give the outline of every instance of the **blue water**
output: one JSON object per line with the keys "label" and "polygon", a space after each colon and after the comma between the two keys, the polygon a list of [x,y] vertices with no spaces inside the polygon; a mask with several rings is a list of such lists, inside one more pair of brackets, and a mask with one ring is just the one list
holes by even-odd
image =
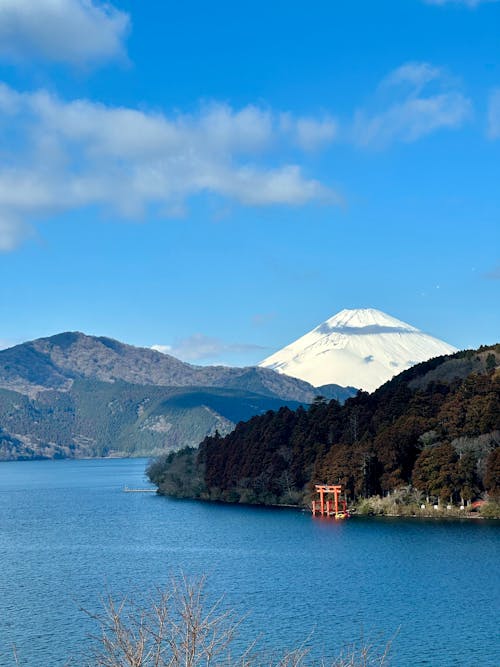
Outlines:
{"label": "blue water", "polygon": [[144,459],[0,463],[0,666],[12,666],[12,645],[16,647],[20,665],[31,667],[63,666],[70,657],[80,666],[96,625],[80,610],[98,611],[103,592],[139,596],[159,585],[166,585],[172,575],[207,575],[210,595],[225,594],[225,604],[245,618],[239,632],[241,645],[258,636],[258,649],[280,651],[303,643],[311,648],[311,661],[317,663],[321,654],[330,657],[360,638],[380,646],[393,637],[390,664],[396,667],[499,667],[500,526],[493,522],[461,522],[355,519],[338,523],[313,519],[308,513],[178,501],[149,494],[123,494],[123,487],[145,487]]}

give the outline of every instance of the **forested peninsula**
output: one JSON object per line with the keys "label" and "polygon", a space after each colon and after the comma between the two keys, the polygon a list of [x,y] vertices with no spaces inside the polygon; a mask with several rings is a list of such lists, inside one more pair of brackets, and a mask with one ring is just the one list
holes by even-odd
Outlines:
{"label": "forested peninsula", "polygon": [[316,483],[341,484],[350,505],[365,513],[418,514],[422,507],[445,507],[466,513],[477,500],[487,500],[482,509],[483,516],[500,516],[500,348],[498,344],[431,359],[403,372],[371,394],[361,391],[343,404],[318,396],[309,408],[281,408],[239,423],[233,432],[223,437],[218,434],[205,438],[197,448],[187,448],[151,462],[148,473],[161,494],[236,503],[308,506]]}

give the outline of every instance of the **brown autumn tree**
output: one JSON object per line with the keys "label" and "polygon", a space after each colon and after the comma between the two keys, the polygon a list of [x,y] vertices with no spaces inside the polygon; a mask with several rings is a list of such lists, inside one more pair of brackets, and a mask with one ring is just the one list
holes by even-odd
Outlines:
{"label": "brown autumn tree", "polygon": [[453,500],[459,489],[458,460],[458,456],[454,448],[448,443],[436,445],[423,450],[417,459],[413,470],[412,481],[413,485],[420,491],[425,494],[429,503],[431,497],[436,497],[443,500]]}
{"label": "brown autumn tree", "polygon": [[500,501],[500,447],[496,447],[490,454],[487,459],[485,479],[484,480],[485,488],[489,496],[496,501]]}

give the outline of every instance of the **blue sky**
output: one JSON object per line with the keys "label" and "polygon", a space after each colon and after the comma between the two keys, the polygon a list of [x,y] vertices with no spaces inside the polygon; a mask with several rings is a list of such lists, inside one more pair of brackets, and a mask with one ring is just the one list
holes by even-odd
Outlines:
{"label": "blue sky", "polygon": [[475,0],[370,0],[252,3],[152,0],[103,3],[91,0],[0,0],[0,346],[68,330],[110,336],[135,345],[159,345],[191,363],[254,364],[344,308],[376,307],[462,349],[497,342],[500,334],[500,2]]}

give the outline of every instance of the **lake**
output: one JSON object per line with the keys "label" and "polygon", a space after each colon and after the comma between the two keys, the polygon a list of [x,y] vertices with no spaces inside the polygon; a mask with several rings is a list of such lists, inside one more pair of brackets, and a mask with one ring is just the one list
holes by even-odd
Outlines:
{"label": "lake", "polygon": [[16,646],[20,666],[60,667],[72,656],[74,665],[82,664],[81,654],[89,645],[88,635],[97,628],[80,608],[93,612],[100,608],[100,597],[105,593],[141,595],[182,572],[190,576],[207,575],[209,595],[224,595],[225,604],[245,618],[240,629],[240,643],[245,645],[256,637],[262,651],[289,649],[303,643],[311,648],[312,661],[334,655],[351,643],[363,639],[380,647],[393,638],[390,664],[397,667],[496,667],[500,666],[499,625],[499,600],[500,524],[478,520],[458,522],[360,518],[339,522],[312,518],[307,512],[212,504],[163,498],[151,493],[123,493],[123,487],[145,487],[145,460],[118,460],[50,461],[0,463],[0,666],[13,666],[12,645]]}

